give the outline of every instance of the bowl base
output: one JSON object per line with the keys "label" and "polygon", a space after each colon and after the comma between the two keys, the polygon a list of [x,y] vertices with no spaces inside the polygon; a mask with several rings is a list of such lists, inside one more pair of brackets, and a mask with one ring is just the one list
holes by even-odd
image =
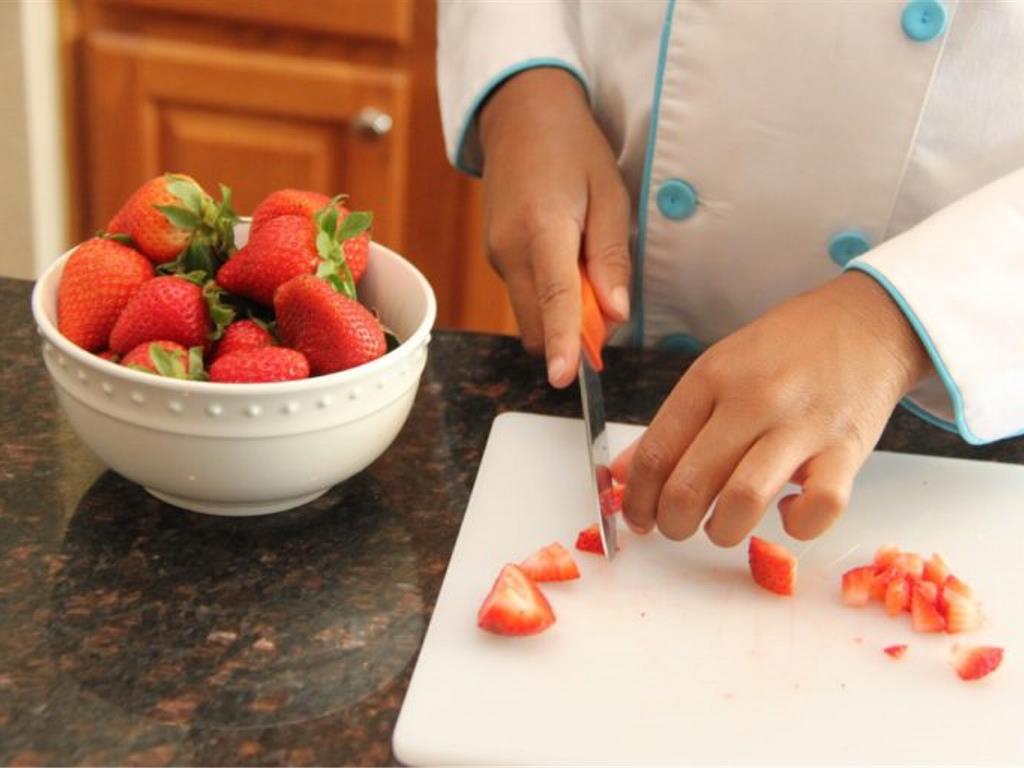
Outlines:
{"label": "bowl base", "polygon": [[180,497],[145,487],[146,491],[151,495],[173,506],[200,513],[221,516],[243,517],[264,515],[292,509],[317,499],[330,489],[325,489],[317,491],[311,494],[268,502],[260,502],[248,503],[218,502]]}

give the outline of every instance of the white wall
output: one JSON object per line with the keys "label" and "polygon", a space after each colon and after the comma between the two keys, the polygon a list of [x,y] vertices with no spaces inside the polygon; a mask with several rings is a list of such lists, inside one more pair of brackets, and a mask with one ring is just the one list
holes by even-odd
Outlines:
{"label": "white wall", "polygon": [[61,112],[56,0],[0,0],[0,170],[0,236],[4,245],[0,248],[0,275],[27,278],[35,276],[66,248],[66,179]]}

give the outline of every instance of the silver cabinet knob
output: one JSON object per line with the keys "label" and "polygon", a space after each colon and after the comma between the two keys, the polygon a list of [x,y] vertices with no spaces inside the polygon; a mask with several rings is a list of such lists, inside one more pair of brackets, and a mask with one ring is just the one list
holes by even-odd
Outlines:
{"label": "silver cabinet knob", "polygon": [[393,119],[389,114],[374,107],[364,107],[355,117],[353,121],[353,127],[356,132],[369,136],[380,137],[387,135],[393,129]]}

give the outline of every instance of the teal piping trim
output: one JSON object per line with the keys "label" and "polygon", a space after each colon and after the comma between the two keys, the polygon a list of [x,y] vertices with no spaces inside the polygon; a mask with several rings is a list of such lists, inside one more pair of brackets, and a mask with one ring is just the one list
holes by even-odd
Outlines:
{"label": "teal piping trim", "polygon": [[675,0],[669,0],[665,18],[663,23],[654,89],[648,139],[641,187],[638,205],[638,228],[633,298],[634,316],[633,340],[634,346],[642,346],[644,334],[643,278],[647,225],[647,211],[649,202],[652,166],[656,141],[663,80],[671,31]]}
{"label": "teal piping trim", "polygon": [[941,418],[907,398],[900,401],[900,405],[915,416],[928,423],[949,432],[959,435],[959,431],[955,423]]}
{"label": "teal piping trim", "polygon": [[[927,330],[898,288],[889,281],[887,277],[870,264],[855,260],[849,263],[843,272],[853,269],[861,271],[870,276],[886,290],[906,317],[919,337],[950,397],[953,408],[956,429],[967,442],[974,445],[980,445],[993,441],[984,440],[974,434],[966,422],[964,414],[963,397],[949,370]],[[904,400],[903,405],[920,417],[922,409],[914,404],[909,405]],[[939,426],[944,426],[942,421],[934,417],[928,421]],[[1013,436],[1024,434],[1023,430]]]}
{"label": "teal piping trim", "polygon": [[513,76],[529,69],[546,67],[562,69],[570,73],[579,81],[585,92],[589,101],[589,90],[585,78],[578,68],[563,59],[551,57],[534,57],[513,64],[501,70],[488,81],[475,98],[465,116],[461,128],[454,156],[449,158],[455,168],[474,177],[481,178],[482,168],[471,168],[462,161],[464,145],[475,122],[479,110],[490,95],[507,80]]}

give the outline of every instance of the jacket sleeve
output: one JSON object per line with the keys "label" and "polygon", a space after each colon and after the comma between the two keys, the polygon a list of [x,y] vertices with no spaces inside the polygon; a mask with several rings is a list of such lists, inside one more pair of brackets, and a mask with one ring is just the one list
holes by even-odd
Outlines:
{"label": "jacket sleeve", "polygon": [[438,80],[442,120],[448,157],[456,168],[479,177],[482,169],[482,153],[476,129],[477,113],[489,95],[506,80],[519,72],[536,67],[554,67],[568,70],[588,89],[580,53],[578,20],[574,5],[564,0],[440,0],[438,7]]}
{"label": "jacket sleeve", "polygon": [[882,285],[903,311],[929,353],[937,373],[911,393],[903,404],[921,417],[957,432],[970,443],[980,444],[1024,433],[1024,169],[1017,170],[957,201],[849,264],[846,268],[864,271]]}

